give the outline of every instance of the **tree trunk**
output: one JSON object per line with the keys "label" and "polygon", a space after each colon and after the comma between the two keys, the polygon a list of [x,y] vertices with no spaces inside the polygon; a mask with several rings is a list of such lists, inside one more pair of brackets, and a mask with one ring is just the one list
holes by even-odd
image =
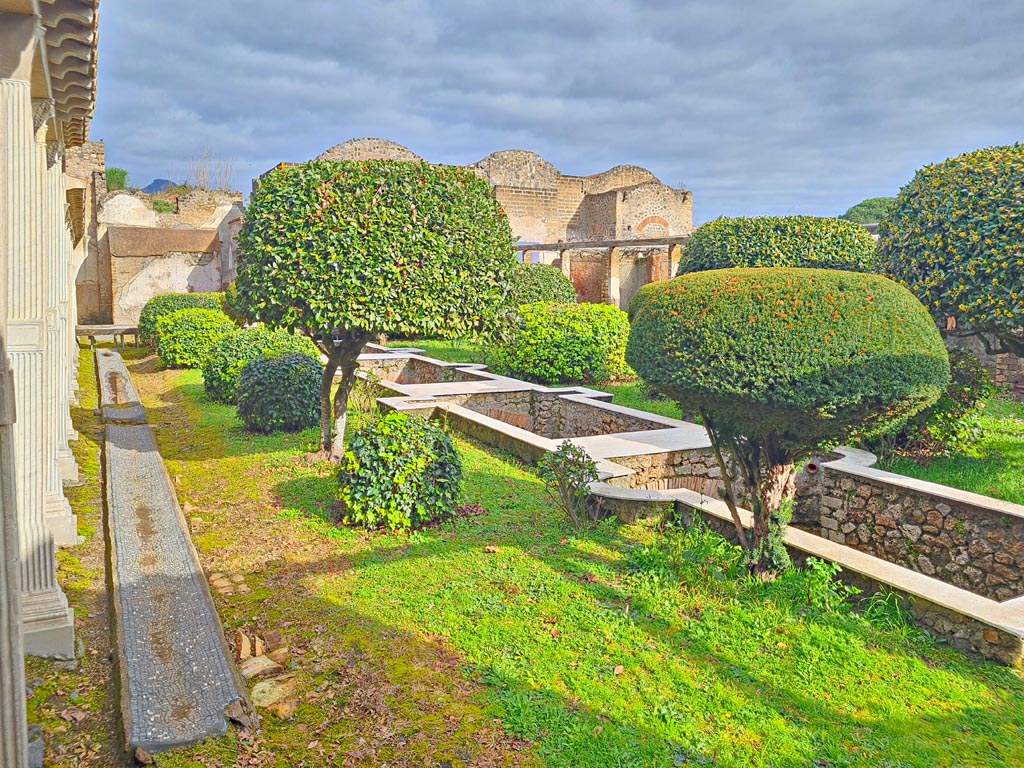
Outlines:
{"label": "tree trunk", "polygon": [[355,381],[355,372],[358,367],[357,357],[340,363],[342,378],[334,397],[334,435],[330,450],[329,457],[332,462],[339,463],[343,459],[345,450],[345,434],[347,423],[347,407],[349,396]]}
{"label": "tree trunk", "polygon": [[749,551],[751,547],[744,527],[741,521],[738,510],[738,502],[730,473],[730,468],[726,463],[719,442],[718,436],[706,412],[702,410],[700,415],[711,442],[720,470],[725,492],[724,499],[731,515],[737,535],[740,546]]}
{"label": "tree trunk", "polygon": [[321,416],[320,420],[321,434],[321,450],[328,455],[332,452],[332,430],[333,424],[331,398],[331,392],[333,385],[334,377],[338,367],[338,360],[328,356],[328,360],[322,376],[320,395],[321,401]]}

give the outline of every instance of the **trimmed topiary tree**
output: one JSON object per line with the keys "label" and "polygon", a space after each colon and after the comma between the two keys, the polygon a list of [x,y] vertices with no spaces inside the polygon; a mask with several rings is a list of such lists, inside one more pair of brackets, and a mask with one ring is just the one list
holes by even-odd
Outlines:
{"label": "trimmed topiary tree", "polygon": [[[632,328],[625,358],[647,382],[701,416],[722,469],[725,494],[740,539],[758,573],[774,573],[789,564],[781,536],[787,521],[780,511],[797,462],[824,444],[875,431],[907,418],[936,401],[950,380],[947,351],[927,311],[905,288],[881,276],[833,270],[785,268],[719,270],[695,273],[641,288],[632,304]],[[747,538],[738,514],[738,494],[724,456],[729,455],[738,471],[753,514],[753,538]]]}
{"label": "trimmed topiary tree", "polygon": [[160,318],[182,309],[197,308],[221,310],[223,293],[186,293],[184,294],[164,294],[155,296],[148,300],[141,311],[138,323],[139,336],[143,342],[152,346],[156,343],[157,322]]}
{"label": "trimmed topiary tree", "polygon": [[276,357],[291,353],[301,353],[317,358],[318,352],[314,344],[307,337],[259,326],[253,328],[237,330],[224,336],[211,347],[202,364],[203,380],[205,392],[214,401],[225,403],[234,403],[238,378],[242,370],[248,362],[260,357]]}
{"label": "trimmed topiary tree", "polygon": [[523,261],[512,271],[509,295],[509,303],[513,306],[539,302],[572,303],[577,302],[577,293],[572,281],[567,278],[560,269],[551,265],[535,264]]}
{"label": "trimmed topiary tree", "polygon": [[780,217],[764,216],[760,217],[719,218],[700,226],[687,241],[677,274],[735,267],[799,267],[835,269],[866,272],[874,271],[876,243],[870,233],[861,225],[840,219],[805,216]]}
{"label": "trimmed topiary tree", "polygon": [[156,350],[162,364],[169,368],[200,368],[211,348],[223,337],[234,331],[234,323],[218,309],[190,308],[176,311],[161,317],[157,320],[156,343]]}
{"label": "trimmed topiary tree", "polygon": [[629,321],[626,313],[613,305],[584,303],[576,304],[558,304],[541,302],[519,306],[520,325],[506,338],[496,343],[490,361],[493,368],[501,373],[550,384],[593,383],[632,377],[634,373],[625,362],[625,351],[629,333]]}
{"label": "trimmed topiary tree", "polygon": [[863,225],[870,224],[878,224],[891,208],[896,198],[892,197],[878,197],[866,199],[851,207],[838,218]]}
{"label": "trimmed topiary tree", "polygon": [[458,502],[462,471],[461,460],[449,436],[435,424],[421,417],[391,412],[353,435],[342,465],[339,496],[342,506],[342,521],[372,529],[383,528],[392,531],[403,531],[452,516]]}
{"label": "trimmed topiary tree", "polygon": [[259,357],[246,364],[239,375],[236,397],[236,412],[248,431],[267,433],[280,430],[291,432],[303,430],[318,425],[320,414],[320,385],[324,369],[317,357],[299,353],[293,353],[277,357]]}
{"label": "trimmed topiary tree", "polygon": [[[321,389],[322,446],[335,461],[342,459],[347,401],[354,380],[358,356],[365,343],[377,334],[461,338],[490,329],[506,310],[508,276],[516,263],[510,227],[488,184],[467,169],[397,161],[376,160],[361,162],[316,161],[271,172],[252,196],[239,239],[242,252],[238,269],[236,307],[249,318],[277,327],[293,329],[311,338],[328,358]],[[343,375],[334,397],[332,415],[331,392],[337,370]]]}
{"label": "trimmed topiary tree", "polygon": [[1007,352],[1024,355],[1024,266],[1024,144],[981,149],[922,169],[899,193],[895,204],[879,226],[879,270],[906,285],[925,304],[944,330],[957,327],[980,335],[990,353]]}

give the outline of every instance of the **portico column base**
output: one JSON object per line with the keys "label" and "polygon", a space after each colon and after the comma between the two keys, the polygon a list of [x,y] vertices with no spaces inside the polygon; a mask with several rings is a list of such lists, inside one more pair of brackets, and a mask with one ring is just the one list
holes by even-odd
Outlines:
{"label": "portico column base", "polygon": [[69,503],[63,495],[53,495],[47,494],[44,504],[46,525],[52,536],[55,544],[59,547],[70,547],[79,545],[77,518],[72,511]]}
{"label": "portico column base", "polygon": [[[57,456],[58,466],[62,481],[66,484],[69,483],[76,483],[79,478],[79,469],[73,454],[69,448],[63,447],[58,447],[57,452]],[[70,439],[77,440],[78,436],[77,431]]]}
{"label": "portico column base", "polygon": [[49,591],[22,594],[22,612],[25,652],[29,655],[50,658],[73,659],[75,655],[74,610],[68,606],[66,596],[57,588]]}

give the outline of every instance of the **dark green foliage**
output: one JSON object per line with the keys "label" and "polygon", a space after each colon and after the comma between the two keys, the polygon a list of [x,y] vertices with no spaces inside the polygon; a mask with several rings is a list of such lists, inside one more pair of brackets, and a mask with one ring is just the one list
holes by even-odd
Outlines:
{"label": "dark green foliage", "polygon": [[720,421],[751,437],[774,435],[793,448],[846,438],[855,432],[911,416],[938,399],[949,380],[948,355],[933,322],[921,305],[907,290],[883,277],[840,270],[790,269],[733,269],[697,273],[643,287],[632,304],[633,326],[626,357],[642,378],[688,407],[712,410]]}
{"label": "dark green foliage", "polygon": [[944,327],[948,316],[955,317],[959,328],[996,331],[1007,348],[1024,355],[1024,339],[1012,333],[1024,325],[1024,144],[978,150],[920,170],[900,192],[894,206],[879,228],[879,270],[908,286]]}
{"label": "dark green foliage", "polygon": [[809,267],[867,272],[874,271],[876,242],[864,227],[841,219],[805,216],[765,217],[720,218],[702,225],[687,241],[677,274],[735,267]]}
{"label": "dark green foliage", "polygon": [[519,307],[520,325],[506,340],[496,344],[491,365],[499,372],[549,384],[592,383],[627,378],[634,375],[625,361],[625,350],[629,332],[629,321],[625,312],[611,305],[585,303],[574,304],[534,303]]}
{"label": "dark green foliage", "polygon": [[484,328],[505,300],[504,286],[516,264],[511,230],[488,184],[467,169],[416,163],[374,160],[362,162],[313,162],[272,171],[252,196],[239,241],[243,254],[240,259],[237,282],[239,302],[255,320],[278,326],[310,329],[317,335],[340,329],[359,329],[371,333],[420,335],[444,338],[461,338]]}
{"label": "dark green foliage", "polygon": [[320,387],[323,367],[317,358],[306,354],[293,353],[277,357],[259,357],[247,363],[238,377],[236,401],[237,413],[247,429],[254,432],[268,433],[278,431],[294,432],[314,426],[320,421]]}
{"label": "dark green foliage", "polygon": [[154,345],[156,341],[157,323],[160,318],[178,310],[190,308],[222,309],[222,293],[186,293],[184,294],[162,294],[149,299],[141,311],[138,324],[139,335],[144,343]]}
{"label": "dark green foliage", "polygon": [[[238,268],[236,308],[244,317],[276,327],[297,330],[315,340],[328,359],[322,398],[322,446],[335,461],[342,459],[346,405],[360,350],[375,334],[462,338],[489,331],[507,311],[507,284],[516,262],[510,226],[488,183],[467,169],[397,161],[373,160],[362,162],[314,162],[278,169],[265,176],[251,198],[239,239],[242,254]],[[330,382],[339,368],[343,374],[336,393],[332,416]]]}
{"label": "dark green foliage", "polygon": [[240,303],[236,281],[232,281],[223,295],[222,306],[223,311],[240,327],[253,322],[246,312],[244,308]]}
{"label": "dark green foliage", "polygon": [[878,224],[893,205],[896,198],[890,197],[877,197],[864,200],[850,208],[843,214],[839,218],[863,225],[868,224]]}
{"label": "dark green foliage", "polygon": [[952,381],[937,402],[895,429],[877,437],[869,443],[869,447],[879,453],[886,454],[893,450],[924,456],[947,455],[963,451],[976,445],[982,436],[981,416],[986,400],[997,392],[988,372],[970,351],[957,349],[950,353]]}
{"label": "dark green foliage", "polygon": [[[846,271],[797,268],[740,268],[698,272],[641,288],[632,304],[633,323],[626,356],[642,378],[674,399],[700,413],[722,468],[725,496],[741,542],[750,554],[752,569],[763,574],[776,574],[789,564],[783,538],[788,516],[785,500],[797,461],[822,443],[875,433],[911,416],[936,401],[949,381],[949,357],[928,311],[904,288],[881,276]],[[737,512],[741,500],[736,481],[740,481],[754,519],[751,539],[745,533]]]}
{"label": "dark green foliage", "polygon": [[420,417],[392,412],[356,433],[351,439],[342,464],[339,497],[343,507],[342,518],[344,522],[372,529],[381,528],[393,531],[409,530],[451,516],[457,504],[462,473],[461,461],[450,438],[435,424]]}
{"label": "dark green foliage", "polygon": [[218,309],[190,308],[176,311],[161,317],[157,320],[156,350],[162,364],[170,368],[197,368],[201,367],[209,351],[220,339],[234,330],[234,326],[230,319]]}
{"label": "dark green foliage", "polygon": [[510,295],[509,302],[511,306],[517,307],[524,304],[541,302],[572,303],[578,301],[574,284],[562,273],[561,269],[554,266],[525,262],[518,265],[511,273]]}
{"label": "dark green foliage", "polygon": [[235,402],[236,387],[240,373],[248,362],[259,357],[277,357],[292,353],[301,353],[313,357],[319,357],[315,346],[309,339],[286,332],[269,329],[263,326],[238,330],[224,336],[211,347],[202,365],[204,388],[207,394],[212,400],[225,403]]}
{"label": "dark green foliage", "polygon": [[599,519],[600,507],[590,496],[589,485],[599,480],[596,463],[583,448],[576,445],[570,441],[565,441],[554,451],[547,451],[538,464],[538,474],[545,482],[549,497],[565,512],[571,524],[578,529],[592,527]]}
{"label": "dark green foliage", "polygon": [[128,189],[129,183],[129,176],[126,169],[114,167],[108,167],[106,170],[106,185],[108,191],[115,191]]}

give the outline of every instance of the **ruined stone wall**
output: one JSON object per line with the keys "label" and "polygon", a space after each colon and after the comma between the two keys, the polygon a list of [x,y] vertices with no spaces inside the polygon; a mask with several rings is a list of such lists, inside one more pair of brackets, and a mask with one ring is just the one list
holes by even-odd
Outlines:
{"label": "ruined stone wall", "polygon": [[676,190],[654,181],[624,190],[620,194],[615,239],[644,238],[654,238],[692,233],[693,229],[692,222],[692,193]]}
{"label": "ruined stone wall", "polygon": [[801,473],[797,483],[798,493],[793,525],[808,531],[985,596],[1001,601],[1024,594],[1024,514],[1011,514],[996,503],[987,507],[980,497],[976,503],[965,498],[974,496],[953,491],[942,497],[930,493],[928,484],[877,470],[852,475],[833,466],[822,466],[816,475]]}
{"label": "ruined stone wall", "polygon": [[[634,474],[622,478],[632,489],[663,490],[684,488],[698,492],[713,498],[719,498],[718,491],[721,486],[721,472],[713,452],[708,448],[672,451],[656,454],[613,458],[609,460],[634,470]],[[613,478],[609,483],[616,484]]]}
{"label": "ruined stone wall", "polygon": [[[101,255],[98,238],[98,202],[106,193],[105,166],[105,145],[101,142],[86,142],[79,147],[66,148],[64,159],[64,173],[72,180],[78,182],[82,195],[84,229],[80,240],[74,244],[76,257],[80,265],[75,278],[76,299],[78,316],[76,320],[81,323],[98,323],[109,317],[110,311],[109,276],[109,262],[104,262]],[[72,190],[72,181],[65,186]]]}
{"label": "ruined stone wall", "polygon": [[[1010,392],[1016,399],[1024,401],[1024,359],[1012,354],[993,354],[987,351],[984,341],[979,336],[957,331],[951,331],[944,334],[944,340],[949,350],[962,349],[972,352],[991,375],[994,383]],[[990,346],[997,348],[1000,342],[990,333],[987,337]]]}

